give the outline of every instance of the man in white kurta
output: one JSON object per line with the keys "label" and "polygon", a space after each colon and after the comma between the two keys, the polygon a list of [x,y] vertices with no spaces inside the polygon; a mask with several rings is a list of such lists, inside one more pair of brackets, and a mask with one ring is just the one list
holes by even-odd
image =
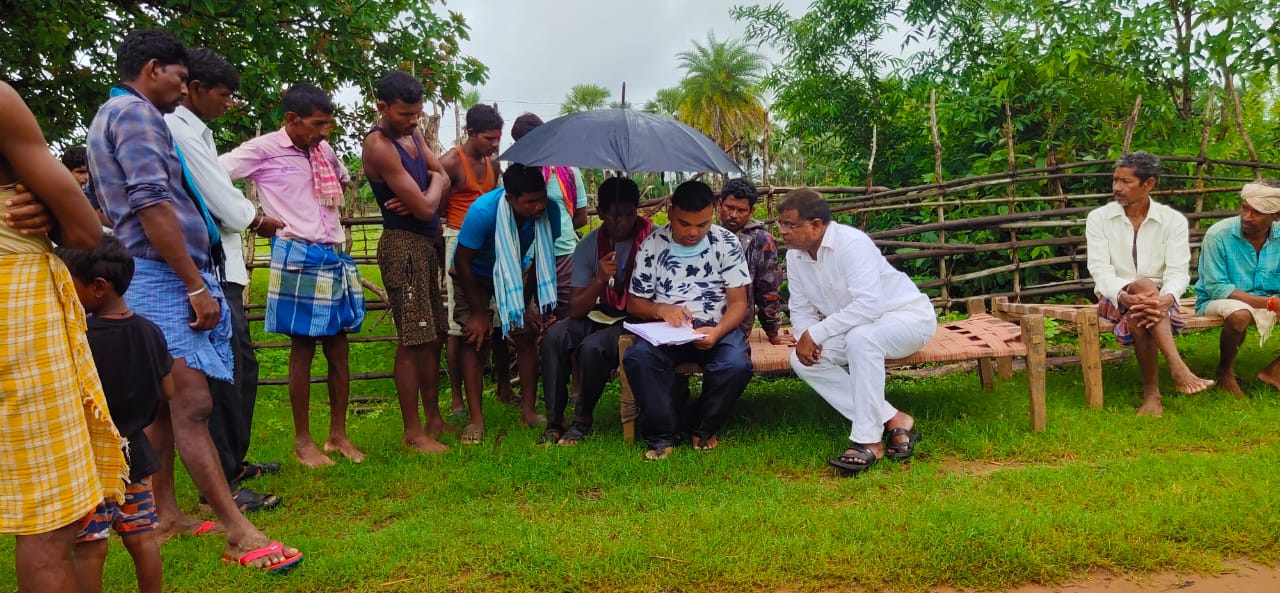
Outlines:
{"label": "man in white kurta", "polygon": [[1158,352],[1164,355],[1177,390],[1185,394],[1198,393],[1214,383],[1198,377],[1187,366],[1177,351],[1172,335],[1182,327],[1178,301],[1189,286],[1189,255],[1187,218],[1175,209],[1152,200],[1149,196],[1157,181],[1160,165],[1158,158],[1143,150],[1125,155],[1117,161],[1113,175],[1113,201],[1090,212],[1086,221],[1088,268],[1099,300],[1098,316],[1114,323],[1114,333],[1119,343],[1134,346],[1143,383],[1143,398],[1138,413],[1159,417],[1163,411],[1159,386]]}
{"label": "man in white kurta", "polygon": [[[852,424],[849,449],[829,463],[853,475],[873,466],[884,455],[899,460],[910,458],[919,436],[912,417],[894,408],[885,399],[885,359],[905,357],[922,348],[935,334],[936,318],[930,301],[905,274],[891,266],[865,232],[832,221],[829,207],[820,193],[806,189],[789,192],[778,206],[780,231],[788,247],[787,272],[793,333],[800,337],[791,361],[794,371]],[[888,453],[882,443],[888,430]]]}

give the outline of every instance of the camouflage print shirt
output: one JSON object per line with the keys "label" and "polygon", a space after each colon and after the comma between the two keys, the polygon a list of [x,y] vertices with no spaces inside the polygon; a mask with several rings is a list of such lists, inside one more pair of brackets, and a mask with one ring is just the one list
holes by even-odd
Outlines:
{"label": "camouflage print shirt", "polygon": [[745,337],[749,338],[757,316],[762,326],[768,334],[776,333],[781,325],[781,315],[783,308],[779,292],[783,277],[780,267],[775,240],[764,224],[753,220],[736,234],[745,255],[752,282],[747,287],[747,314],[741,326]]}

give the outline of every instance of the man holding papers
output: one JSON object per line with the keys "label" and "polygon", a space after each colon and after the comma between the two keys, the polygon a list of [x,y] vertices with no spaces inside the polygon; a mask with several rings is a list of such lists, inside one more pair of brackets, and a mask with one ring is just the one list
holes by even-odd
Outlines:
{"label": "man holding papers", "polygon": [[695,449],[710,450],[717,446],[717,435],[736,399],[740,396],[753,373],[745,337],[739,327],[747,312],[746,287],[752,281],[737,237],[723,227],[712,224],[715,196],[709,186],[695,180],[678,185],[671,199],[668,225],[655,229],[637,251],[626,310],[629,315],[643,321],[662,320],[674,326],[689,326],[706,337],[683,345],[657,346],[640,339],[625,353],[623,363],[641,414],[641,433],[647,445],[646,460],[664,459],[677,443],[681,420],[676,401],[676,365],[687,362],[699,363],[704,373],[702,392],[686,421],[692,432],[691,440]]}
{"label": "man holding papers", "polygon": [[833,222],[827,202],[820,193],[806,188],[788,192],[778,207],[778,225],[787,247],[787,272],[793,333],[799,337],[791,362],[795,372],[840,413],[853,423],[848,450],[828,463],[852,475],[874,466],[883,455],[899,461],[910,457],[920,436],[912,417],[897,410],[885,400],[884,359],[909,356],[929,342],[937,328],[932,304],[907,275],[891,266],[865,232]]}

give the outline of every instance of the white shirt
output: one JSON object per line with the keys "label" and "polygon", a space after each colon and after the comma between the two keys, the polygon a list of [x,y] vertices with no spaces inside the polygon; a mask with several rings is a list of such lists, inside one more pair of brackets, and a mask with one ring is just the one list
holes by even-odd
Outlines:
{"label": "white shirt", "polygon": [[1147,215],[1139,226],[1136,239],[1136,251],[1134,229],[1121,206],[1113,201],[1090,212],[1086,221],[1087,267],[1095,283],[1095,294],[1118,304],[1118,294],[1128,284],[1141,278],[1150,278],[1161,287],[1161,294],[1169,294],[1181,299],[1189,284],[1190,252],[1188,238],[1188,223],[1185,215],[1170,207],[1151,200]]}
{"label": "white shirt", "polygon": [[787,276],[790,293],[789,308],[794,335],[801,336],[806,330],[819,346],[832,337],[846,335],[852,328],[875,321],[888,312],[915,307],[932,307],[928,299],[906,274],[896,269],[886,260],[870,237],[860,230],[834,222],[828,224],[815,259],[802,249],[787,249]]}
{"label": "white shirt", "polygon": [[211,131],[200,118],[184,106],[179,106],[174,112],[165,116],[165,120],[177,144],[182,151],[187,167],[211,214],[219,224],[226,261],[226,282],[246,285],[250,282],[243,255],[243,242],[240,233],[244,232],[257,216],[256,207],[232,183],[230,176],[220,164]]}

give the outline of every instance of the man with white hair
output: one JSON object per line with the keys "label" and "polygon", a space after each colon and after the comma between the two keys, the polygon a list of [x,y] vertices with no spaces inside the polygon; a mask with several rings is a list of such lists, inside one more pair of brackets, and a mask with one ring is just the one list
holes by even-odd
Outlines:
{"label": "man with white hair", "polygon": [[[1244,396],[1232,369],[1250,323],[1258,328],[1261,342],[1265,343],[1276,321],[1276,314],[1280,309],[1280,230],[1274,224],[1280,217],[1280,181],[1262,181],[1246,184],[1241,191],[1240,215],[1218,221],[1204,235],[1199,262],[1199,278],[1195,288],[1197,314],[1222,316],[1224,323],[1220,338],[1220,358],[1216,376],[1217,385],[1239,397]],[[1280,389],[1280,358],[1276,358],[1256,375],[1259,380]]]}

